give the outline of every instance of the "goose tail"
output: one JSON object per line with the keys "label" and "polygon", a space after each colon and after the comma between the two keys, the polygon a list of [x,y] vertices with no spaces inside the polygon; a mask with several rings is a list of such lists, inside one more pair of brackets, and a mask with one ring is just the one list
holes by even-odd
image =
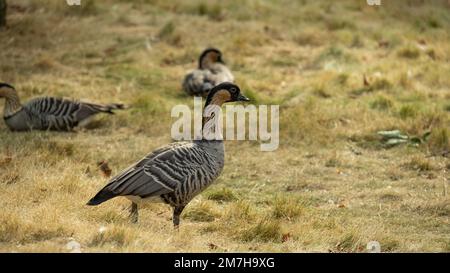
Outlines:
{"label": "goose tail", "polygon": [[105,189],[103,189],[95,195],[92,199],[90,199],[86,205],[93,206],[99,205],[100,204],[112,198],[116,197],[116,194],[115,194],[109,190]]}
{"label": "goose tail", "polygon": [[95,108],[100,112],[102,112],[110,114],[114,114],[113,110],[122,110],[128,108],[123,104],[112,103],[112,104],[103,105],[99,105]]}

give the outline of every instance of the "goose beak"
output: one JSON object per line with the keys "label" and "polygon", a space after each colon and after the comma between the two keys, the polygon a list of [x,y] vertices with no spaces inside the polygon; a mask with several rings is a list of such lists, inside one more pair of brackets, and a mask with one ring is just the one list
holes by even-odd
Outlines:
{"label": "goose beak", "polygon": [[237,101],[248,101],[246,102],[250,101],[250,99],[241,94],[240,93],[237,99]]}

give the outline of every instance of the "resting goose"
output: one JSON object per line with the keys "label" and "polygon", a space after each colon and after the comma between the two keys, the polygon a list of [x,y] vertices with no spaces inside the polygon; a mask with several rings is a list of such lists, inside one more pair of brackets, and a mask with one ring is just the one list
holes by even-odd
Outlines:
{"label": "resting goose", "polygon": [[[155,150],[144,158],[127,168],[114,178],[86,204],[93,206],[122,195],[132,201],[130,218],[136,223],[138,219],[138,204],[144,201],[161,201],[173,207],[173,225],[178,228],[180,220],[180,215],[187,204],[197,195],[213,183],[220,174],[224,165],[224,147],[223,140],[208,140],[204,138],[190,142],[176,142]],[[250,100],[242,95],[238,86],[231,83],[222,83],[212,89],[206,100],[205,109],[210,105],[222,106],[225,102],[248,101]],[[208,119],[204,118],[203,129],[207,123],[209,128],[210,122],[214,115]]]}
{"label": "resting goose", "polygon": [[209,90],[220,83],[225,82],[234,82],[234,77],[229,69],[225,65],[222,59],[222,53],[217,49],[213,48],[209,48],[204,50],[199,59],[198,69],[195,70],[186,75],[182,85],[185,92],[190,95],[201,96],[207,96]]}
{"label": "resting goose", "polygon": [[36,98],[23,105],[21,103],[17,92],[13,86],[5,83],[0,83],[0,98],[5,98],[4,117],[5,122],[9,128],[13,131],[47,130],[64,131],[70,131],[81,123],[86,124],[91,117],[99,113],[104,113],[113,114],[112,110],[120,109],[124,109],[124,104],[112,104],[104,105],[70,100],[59,98],[48,97]]}

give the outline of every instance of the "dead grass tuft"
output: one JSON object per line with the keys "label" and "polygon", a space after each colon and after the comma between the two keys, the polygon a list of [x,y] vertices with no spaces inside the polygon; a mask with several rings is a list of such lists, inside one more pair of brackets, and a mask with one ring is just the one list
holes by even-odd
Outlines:
{"label": "dead grass tuft", "polygon": [[398,56],[402,57],[403,58],[412,59],[416,59],[420,56],[420,52],[419,49],[413,46],[408,46],[403,48],[398,51]]}
{"label": "dead grass tuft", "polygon": [[281,226],[279,221],[274,219],[269,218],[265,218],[248,228],[243,231],[240,236],[243,241],[248,242],[254,241],[259,242],[273,242],[277,243],[281,242],[282,236]]}
{"label": "dead grass tuft", "polygon": [[188,207],[186,212],[184,213],[183,218],[198,222],[210,222],[221,216],[221,215],[211,203],[206,201],[201,201],[201,202],[194,204],[193,204]]}
{"label": "dead grass tuft", "polygon": [[97,247],[99,246],[103,246],[106,244],[110,244],[115,245],[121,247],[131,244],[137,237],[137,236],[131,229],[127,227],[113,226],[114,227],[109,227],[104,231],[98,232],[93,235],[89,245]]}
{"label": "dead grass tuft", "polygon": [[414,210],[419,213],[423,213],[428,215],[440,217],[450,217],[450,201],[448,200],[442,200],[444,201],[440,201],[426,204],[422,206],[419,206]]}
{"label": "dead grass tuft", "polygon": [[403,164],[403,168],[404,167],[407,169],[421,172],[432,171],[437,169],[437,168],[431,161],[420,156],[416,156],[406,163]]}
{"label": "dead grass tuft", "polygon": [[290,221],[291,221],[298,217],[302,212],[303,208],[299,202],[298,200],[295,200],[291,198],[281,197],[277,197],[274,201],[272,206],[273,206],[272,216],[277,219],[286,219]]}
{"label": "dead grass tuft", "polygon": [[213,200],[219,202],[229,202],[233,201],[237,199],[233,191],[228,188],[221,188],[219,189],[213,190],[206,193],[205,194],[206,198],[210,200]]}
{"label": "dead grass tuft", "polygon": [[365,246],[363,244],[361,239],[359,235],[358,235],[353,232],[348,232],[347,234],[343,235],[336,245],[335,248],[337,252],[361,252],[363,251]]}
{"label": "dead grass tuft", "polygon": [[450,129],[448,128],[436,128],[431,131],[431,134],[428,140],[428,147],[431,151],[439,153],[439,152],[450,151]]}
{"label": "dead grass tuft", "polygon": [[378,96],[377,98],[370,103],[370,107],[374,109],[385,111],[390,109],[394,106],[394,102],[390,98],[383,96]]}

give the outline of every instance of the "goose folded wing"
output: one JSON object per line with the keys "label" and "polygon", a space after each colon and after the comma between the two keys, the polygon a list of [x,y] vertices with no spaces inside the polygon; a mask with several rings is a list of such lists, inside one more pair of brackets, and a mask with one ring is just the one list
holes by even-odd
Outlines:
{"label": "goose folded wing", "polygon": [[131,195],[145,198],[169,193],[174,191],[183,180],[186,173],[187,163],[182,161],[186,156],[188,150],[183,148],[183,144],[174,144],[155,151],[111,180],[111,182],[104,188],[116,195],[125,196]]}
{"label": "goose folded wing", "polygon": [[80,103],[64,99],[48,97],[38,98],[33,100],[26,104],[26,108],[30,110],[34,114],[40,116],[46,116],[61,117],[61,118],[69,116],[74,113],[80,109]]}
{"label": "goose folded wing", "polygon": [[214,85],[214,81],[212,81],[213,76],[209,70],[194,70],[194,71],[187,75],[184,81],[183,85],[185,90],[189,92],[196,93],[206,92],[210,90]]}

